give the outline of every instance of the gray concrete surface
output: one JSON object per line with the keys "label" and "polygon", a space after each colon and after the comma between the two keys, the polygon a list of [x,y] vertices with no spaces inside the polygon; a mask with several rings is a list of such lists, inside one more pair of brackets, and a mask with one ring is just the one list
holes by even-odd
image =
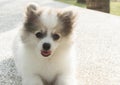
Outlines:
{"label": "gray concrete surface", "polygon": [[[89,10],[76,7],[70,7],[70,9],[76,12],[79,17],[77,18],[76,25],[74,29],[75,32],[77,37],[75,41],[77,45],[76,52],[77,50],[77,58],[79,63],[78,66],[78,72],[77,76],[79,83],[79,85],[119,85],[120,81],[120,17],[107,14],[99,12]],[[17,25],[23,21],[23,16],[22,16],[24,5],[33,0],[16,0],[17,1],[4,0],[0,0],[0,50],[0,85],[21,85],[21,79],[17,73],[14,63],[14,58],[12,55],[12,49],[11,51],[12,42],[17,32]],[[37,2],[41,5],[46,5],[58,7],[65,7],[69,6],[69,5],[51,1],[34,0],[36,2]]]}

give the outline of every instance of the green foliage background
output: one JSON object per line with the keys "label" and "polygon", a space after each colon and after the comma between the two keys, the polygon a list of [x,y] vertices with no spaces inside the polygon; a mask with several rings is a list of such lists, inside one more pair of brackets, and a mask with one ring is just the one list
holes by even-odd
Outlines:
{"label": "green foliage background", "polygon": [[[110,12],[111,14],[120,16],[120,2],[115,2],[111,1],[110,4]],[[83,8],[86,8],[86,4],[79,3],[78,4],[76,0],[55,0],[58,1],[63,2],[69,4],[75,5]]]}

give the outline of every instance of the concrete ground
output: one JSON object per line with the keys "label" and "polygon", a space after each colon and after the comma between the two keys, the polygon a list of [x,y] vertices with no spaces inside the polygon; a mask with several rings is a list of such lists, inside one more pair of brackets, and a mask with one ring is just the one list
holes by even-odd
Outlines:
{"label": "concrete ground", "polygon": [[[73,11],[77,12],[78,16],[76,23],[75,30],[77,37],[75,41],[77,45],[76,52],[77,50],[77,56],[79,64],[78,65],[78,72],[77,76],[79,81],[79,85],[119,85],[120,81],[120,17],[111,15],[109,14],[98,12],[80,8],[76,7],[70,7]],[[23,22],[23,10],[25,5],[29,2],[33,1],[38,3],[41,5],[47,5],[55,7],[68,7],[69,5],[56,2],[48,0],[18,0],[14,1],[6,0],[0,0],[0,85],[21,85],[21,79],[17,73],[16,69],[15,68],[14,61],[11,48],[12,46],[12,42],[15,36],[17,30],[16,26]]]}

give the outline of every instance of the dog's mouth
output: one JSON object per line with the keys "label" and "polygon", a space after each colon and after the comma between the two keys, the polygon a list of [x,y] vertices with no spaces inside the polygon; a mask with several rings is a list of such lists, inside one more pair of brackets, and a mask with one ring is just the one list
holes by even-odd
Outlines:
{"label": "dog's mouth", "polygon": [[47,57],[51,55],[51,51],[49,50],[45,51],[47,50],[43,50],[41,51],[41,55],[43,55],[45,57]]}

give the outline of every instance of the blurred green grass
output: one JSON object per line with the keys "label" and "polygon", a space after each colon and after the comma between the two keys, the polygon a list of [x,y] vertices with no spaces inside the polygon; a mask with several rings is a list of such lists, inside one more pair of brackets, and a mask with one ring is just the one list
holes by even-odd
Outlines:
{"label": "blurred green grass", "polygon": [[[110,5],[110,14],[116,15],[120,16],[120,2],[112,2],[111,0]],[[84,8],[86,8],[86,4],[78,3],[77,4],[76,0],[55,0],[58,1],[63,2],[69,4],[70,4]]]}
{"label": "blurred green grass", "polygon": [[54,0],[57,1],[64,2],[65,3],[75,5],[81,7],[86,8],[86,5],[81,3],[76,3],[76,0]]}
{"label": "blurred green grass", "polygon": [[115,15],[119,15],[120,17],[120,2],[111,2],[110,5],[110,13]]}

